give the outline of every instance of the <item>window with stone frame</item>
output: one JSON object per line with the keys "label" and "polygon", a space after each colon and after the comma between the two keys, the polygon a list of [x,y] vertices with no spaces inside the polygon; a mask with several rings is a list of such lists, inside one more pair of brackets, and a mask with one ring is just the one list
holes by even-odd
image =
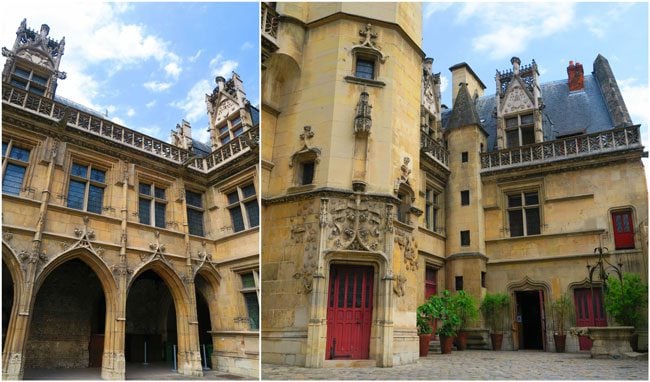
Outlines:
{"label": "window with stone frame", "polygon": [[11,76],[10,83],[14,86],[23,89],[40,96],[44,96],[48,83],[48,79],[46,75],[36,73],[32,70],[16,66]]}
{"label": "window with stone frame", "polygon": [[106,170],[93,164],[89,164],[73,161],[70,171],[70,176],[67,195],[67,207],[95,213],[101,214],[103,209],[103,203],[104,191],[106,187]]}
{"label": "window with stone frame", "polygon": [[541,225],[540,204],[539,191],[535,190],[529,190],[525,191],[519,191],[506,194],[507,202],[507,215],[510,237],[516,237],[533,235],[537,235],[541,233]]}
{"label": "window with stone frame", "polygon": [[226,195],[228,204],[227,208],[230,214],[233,231],[236,232],[259,226],[259,207],[255,187],[253,183],[249,183],[244,185],[238,186],[231,190],[226,192]]}
{"label": "window with stone frame", "polygon": [[244,127],[241,116],[238,114],[228,119],[223,121],[221,125],[217,127],[218,133],[218,138],[221,145],[224,145],[229,142],[233,140],[244,133]]}
{"label": "window with stone frame", "polygon": [[202,194],[192,191],[186,190],[186,206],[188,229],[190,234],[200,236],[204,236],[204,220],[203,222],[204,211]]}
{"label": "window with stone frame", "polygon": [[166,228],[166,206],[167,208],[166,192],[165,188],[154,183],[145,181],[138,184],[139,195],[138,214],[140,223],[155,226],[159,228]]}
{"label": "window with stone frame", "polygon": [[248,318],[249,326],[250,330],[259,330],[259,276],[257,271],[253,269],[253,271],[240,274],[242,285],[240,291],[242,294]]}
{"label": "window with stone frame", "polygon": [[375,80],[375,59],[371,58],[367,56],[358,56],[356,60],[355,67],[355,77],[360,78],[371,80]]}
{"label": "window with stone frame", "polygon": [[19,195],[23,187],[24,180],[30,157],[31,149],[25,147],[11,139],[2,142],[2,194]]}
{"label": "window with stone frame", "polygon": [[505,126],[506,144],[507,148],[512,148],[535,143],[534,126],[534,119],[532,113],[527,113],[505,118]]}
{"label": "window with stone frame", "polygon": [[426,228],[434,232],[441,233],[445,231],[442,223],[442,191],[436,188],[431,185],[427,184],[425,194],[425,224]]}

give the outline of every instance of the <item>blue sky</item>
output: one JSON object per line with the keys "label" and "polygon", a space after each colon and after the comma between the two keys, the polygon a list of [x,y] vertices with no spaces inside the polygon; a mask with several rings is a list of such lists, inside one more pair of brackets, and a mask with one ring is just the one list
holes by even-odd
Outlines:
{"label": "blue sky", "polygon": [[473,2],[469,3],[423,3],[423,48],[427,55],[434,58],[433,71],[442,73],[443,102],[451,107],[451,74],[447,68],[459,62],[467,62],[487,87],[485,94],[495,94],[495,70],[511,69],[510,57],[518,56],[524,64],[530,64],[533,58],[537,62],[542,83],[567,78],[566,68],[571,60],[582,63],[586,74],[592,73],[593,61],[599,53],[607,58],[612,68],[634,123],[643,123],[645,146],[650,144],[647,125],[650,120],[650,108],[648,96],[648,3],[499,3]]}
{"label": "blue sky", "polygon": [[15,32],[23,18],[27,18],[27,26],[38,31],[43,23],[50,25],[50,37],[58,41],[65,35],[66,45],[60,69],[67,72],[67,79],[59,82],[57,94],[104,113],[108,112],[109,118],[128,127],[167,141],[171,131],[183,118],[191,122],[193,137],[205,142],[209,140],[207,115],[203,94],[211,92],[215,85],[214,78],[219,74],[229,79],[233,70],[242,78],[248,99],[255,105],[259,105],[259,3],[147,3],[53,2],[37,4],[26,2],[13,2],[3,5],[0,45],[11,48],[15,40]]}

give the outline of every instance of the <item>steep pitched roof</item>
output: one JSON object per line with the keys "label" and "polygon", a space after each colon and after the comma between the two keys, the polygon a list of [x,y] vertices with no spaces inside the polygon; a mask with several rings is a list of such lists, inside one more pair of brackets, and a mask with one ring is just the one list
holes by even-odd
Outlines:
{"label": "steep pitched roof", "polygon": [[449,129],[471,125],[479,125],[479,116],[475,107],[474,102],[471,97],[465,83],[461,83],[459,91],[455,101],[453,109],[446,128]]}

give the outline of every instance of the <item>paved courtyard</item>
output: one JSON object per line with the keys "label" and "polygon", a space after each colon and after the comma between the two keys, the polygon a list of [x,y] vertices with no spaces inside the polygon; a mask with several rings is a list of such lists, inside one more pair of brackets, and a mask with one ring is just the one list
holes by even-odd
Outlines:
{"label": "paved courtyard", "polygon": [[[204,377],[196,377],[184,376],[170,370],[168,366],[164,363],[153,363],[147,366],[134,363],[127,363],[126,376],[126,380],[238,380],[251,379],[245,377],[212,370],[204,371]],[[26,369],[24,375],[24,380],[101,380],[99,368],[82,368],[78,369]]]}
{"label": "paved courtyard", "polygon": [[419,380],[504,380],[508,379],[525,380],[648,380],[648,357],[644,355],[637,359],[591,359],[588,353],[549,353],[534,351],[503,351],[472,350],[468,351],[454,351],[449,355],[435,354],[429,353],[428,357],[419,359],[418,363],[390,368],[332,368],[312,369],[297,367],[288,367],[266,364],[262,364],[262,379],[267,380]]}

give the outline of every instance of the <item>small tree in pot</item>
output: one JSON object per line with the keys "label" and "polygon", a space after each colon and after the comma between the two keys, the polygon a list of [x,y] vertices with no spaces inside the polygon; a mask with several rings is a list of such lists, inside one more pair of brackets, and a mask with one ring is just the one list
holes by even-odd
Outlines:
{"label": "small tree in pot", "polygon": [[[611,315],[618,324],[624,326],[647,327],[645,324],[646,316],[646,309],[648,300],[647,293],[647,286],[641,280],[640,276],[636,274],[626,273],[623,276],[623,285],[617,278],[611,277],[607,279],[607,287],[605,291],[604,302],[605,308],[608,314]],[[630,341],[633,349],[638,349],[637,343],[638,333]]]}
{"label": "small tree in pot", "polygon": [[453,298],[456,311],[460,321],[458,329],[458,350],[466,350],[467,346],[467,337],[468,333],[464,329],[468,328],[469,324],[478,317],[478,311],[477,304],[473,296],[463,291],[459,291]]}
{"label": "small tree in pot", "polygon": [[418,306],[416,311],[417,327],[420,343],[420,357],[427,357],[429,349],[429,345],[432,335],[432,328],[431,324],[433,317],[433,308],[431,304],[430,300],[426,300],[422,305]]}
{"label": "small tree in pot", "polygon": [[458,327],[460,323],[460,319],[458,315],[454,300],[448,290],[444,290],[441,296],[431,296],[429,301],[430,301],[433,311],[433,317],[440,320],[440,327],[436,330],[436,334],[440,335],[441,353],[446,354],[451,353],[451,347]]}
{"label": "small tree in pot", "polygon": [[488,293],[483,300],[480,308],[483,314],[485,320],[491,330],[491,337],[493,350],[500,350],[503,338],[503,332],[504,332],[507,320],[507,314],[510,303],[510,298],[507,294],[501,293],[492,294]]}
{"label": "small tree in pot", "polygon": [[554,334],[554,340],[556,352],[565,352],[566,336],[566,331],[565,326],[567,319],[569,319],[573,310],[571,298],[569,298],[567,294],[564,293],[551,302],[551,309]]}

